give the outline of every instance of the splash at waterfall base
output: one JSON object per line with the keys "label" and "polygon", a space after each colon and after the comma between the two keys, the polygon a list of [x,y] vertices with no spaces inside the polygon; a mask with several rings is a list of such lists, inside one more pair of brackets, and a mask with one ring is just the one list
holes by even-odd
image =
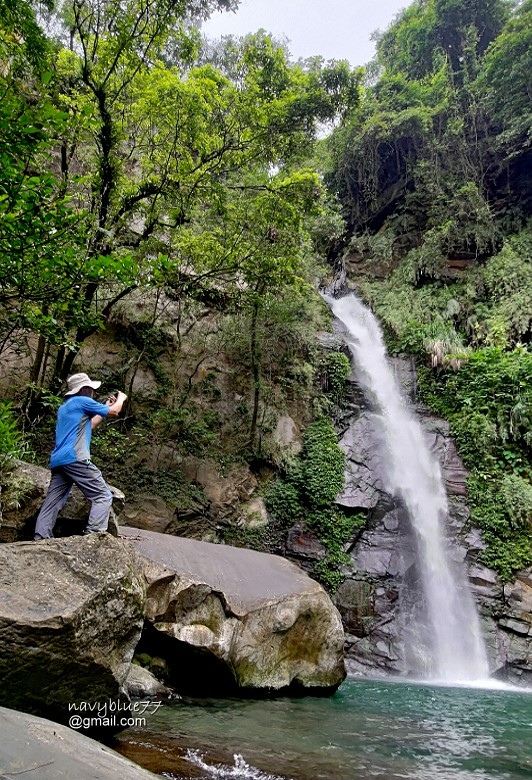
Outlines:
{"label": "splash at waterfall base", "polygon": [[[340,340],[348,345],[354,364],[348,400],[337,427],[347,461],[345,489],[336,501],[346,514],[367,511],[367,524],[350,543],[351,565],[344,569],[346,577],[335,598],[347,632],[346,654],[349,673],[370,676],[391,674],[465,684],[497,676],[516,684],[532,685],[531,637],[532,633],[532,572],[521,572],[514,584],[503,586],[495,573],[477,562],[483,545],[479,531],[470,527],[466,495],[466,475],[446,424],[415,403],[416,370],[410,360],[388,359],[376,320],[352,295],[338,301],[328,300],[336,317],[337,338],[323,337],[324,348],[338,349]],[[481,612],[479,621],[474,601]]]}

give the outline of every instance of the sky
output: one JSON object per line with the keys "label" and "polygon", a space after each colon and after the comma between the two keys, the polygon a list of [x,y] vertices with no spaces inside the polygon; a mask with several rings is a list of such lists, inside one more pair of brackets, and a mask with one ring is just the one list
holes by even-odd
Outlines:
{"label": "sky", "polygon": [[410,4],[411,0],[242,0],[237,13],[215,13],[203,26],[203,33],[213,39],[230,34],[240,36],[263,28],[277,38],[288,39],[288,47],[294,60],[320,54],[325,59],[347,59],[352,66],[367,64],[374,54],[374,45],[370,37],[374,31],[386,29],[398,12]]}

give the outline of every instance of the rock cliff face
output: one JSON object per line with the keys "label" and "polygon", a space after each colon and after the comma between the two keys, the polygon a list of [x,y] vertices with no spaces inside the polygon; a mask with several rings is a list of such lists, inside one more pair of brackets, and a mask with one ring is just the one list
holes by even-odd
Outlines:
{"label": "rock cliff face", "polygon": [[[354,673],[375,674],[409,674],[414,659],[409,658],[403,640],[409,629],[409,619],[417,607],[416,602],[421,598],[417,584],[418,575],[409,524],[402,507],[384,492],[383,487],[379,432],[373,416],[353,378],[352,390],[344,418],[340,423],[341,443],[347,457],[345,489],[336,501],[347,513],[366,509],[368,518],[365,527],[351,543],[350,550],[352,563],[335,599],[346,629],[346,653],[348,669]],[[468,565],[470,584],[478,604],[492,672],[511,680],[532,683],[532,571],[522,572],[513,584],[503,586],[496,574],[477,562],[482,546],[480,532],[469,527],[469,512],[466,499],[466,472],[457,453],[446,422],[429,415],[422,407],[416,406],[432,451],[440,463],[449,500],[448,536],[453,540],[454,556]],[[395,370],[404,392],[415,404],[416,370],[411,361],[395,359]]]}

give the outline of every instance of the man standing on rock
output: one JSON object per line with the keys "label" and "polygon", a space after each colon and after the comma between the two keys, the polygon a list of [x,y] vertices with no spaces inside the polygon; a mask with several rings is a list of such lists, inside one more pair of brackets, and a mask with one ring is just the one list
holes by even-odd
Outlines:
{"label": "man standing on rock", "polygon": [[101,381],[92,381],[86,373],[77,373],[67,379],[68,390],[65,401],[58,410],[54,450],[51,455],[50,464],[52,475],[47,494],[36,521],[34,540],[53,538],[53,531],[59,511],[65,506],[72,485],[76,485],[92,504],[85,533],[95,533],[107,530],[108,520],[112,503],[112,495],[99,469],[90,460],[90,443],[92,430],[107,416],[118,416],[128,395],[120,391],[103,405],[94,400],[94,391],[100,387]]}

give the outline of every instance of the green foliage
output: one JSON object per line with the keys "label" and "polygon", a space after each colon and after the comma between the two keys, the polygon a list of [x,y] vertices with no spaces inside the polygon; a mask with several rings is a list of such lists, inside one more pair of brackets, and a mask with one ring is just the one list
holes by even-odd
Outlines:
{"label": "green foliage", "polygon": [[501,0],[417,0],[399,14],[395,22],[378,39],[377,51],[378,61],[393,72],[406,73],[410,79],[421,79],[435,70],[443,58],[448,58],[455,74],[472,65],[471,60],[482,55],[490,43],[500,32],[508,16],[509,4]]}
{"label": "green foliage", "polygon": [[178,445],[180,451],[197,455],[205,454],[215,443],[219,438],[220,421],[216,410],[205,411],[190,404],[188,406],[175,409],[160,408],[152,417],[152,430],[154,435],[165,440],[169,440]]}
{"label": "green foliage", "polygon": [[60,181],[45,169],[51,162],[51,136],[66,118],[45,100],[30,101],[11,84],[5,88],[0,110],[0,308],[3,314],[0,335],[5,337],[24,329],[46,334],[53,341],[65,337],[60,324],[66,317],[75,317],[79,310],[75,303],[75,286],[84,271],[84,257],[82,246],[83,213],[73,207],[61,191]]}
{"label": "green foliage", "polygon": [[400,14],[395,22],[383,33],[379,37],[377,45],[378,61],[393,73],[407,74],[409,78],[416,79],[426,76],[433,68],[433,64],[435,53],[435,21],[434,3],[428,4],[417,2],[411,4]]}
{"label": "green foliage", "polygon": [[485,463],[487,468],[494,463],[496,457],[495,453],[497,445],[497,432],[495,424],[483,413],[465,406],[463,411],[456,414],[453,418],[452,432],[459,449],[460,454],[467,466],[473,467],[480,463]]}
{"label": "green foliage", "polygon": [[469,487],[469,500],[472,510],[472,521],[482,528],[487,548],[482,555],[483,560],[498,571],[504,579],[510,579],[514,572],[532,562],[532,547],[530,529],[532,503],[531,466],[532,440],[530,434],[532,419],[532,355],[522,347],[506,352],[496,346],[471,352],[458,371],[447,370],[436,375],[426,370],[420,373],[420,389],[424,400],[437,412],[451,421],[451,431],[457,443],[461,457],[470,470]]}
{"label": "green foliage", "polygon": [[[5,73],[10,71],[16,76],[28,75],[32,70],[39,71],[46,63],[49,45],[35,19],[35,8],[38,4],[29,0],[4,0],[0,5],[0,70]],[[42,6],[49,9],[53,6],[53,0],[43,0]]]}
{"label": "green foliage", "polygon": [[341,567],[349,564],[351,559],[345,551],[346,544],[351,541],[357,533],[364,528],[367,517],[366,513],[362,511],[353,515],[346,515],[334,507],[313,511],[307,518],[306,522],[317,534],[322,542],[326,545],[327,553],[325,557],[314,566],[313,575],[332,593],[336,591],[345,578]]}
{"label": "green foliage", "polygon": [[459,286],[436,284],[425,285],[419,288],[415,287],[415,278],[409,253],[401,265],[387,278],[381,281],[361,280],[360,288],[365,298],[380,319],[386,332],[389,348],[395,354],[405,353],[414,355],[424,360],[436,358],[435,365],[445,364],[456,354],[461,354],[467,351],[464,338],[457,327],[457,317],[462,309]]}
{"label": "green foliage", "polygon": [[438,377],[429,377],[429,384],[423,388],[433,407],[452,419],[457,415],[467,412],[483,415],[493,428],[497,454],[504,461],[504,447],[516,447],[524,450],[531,445],[530,430],[532,419],[532,356],[523,346],[507,352],[495,347],[478,350],[470,354],[458,372],[446,371]]}
{"label": "green foliage", "polygon": [[532,330],[532,313],[530,303],[532,299],[532,231],[528,228],[513,236],[507,238],[500,252],[488,260],[484,269],[477,271],[475,280],[480,294],[483,298],[483,309],[477,310],[475,322],[477,331],[476,338],[504,348],[516,345],[522,340],[527,340]]}
{"label": "green foliage", "polygon": [[292,524],[299,521],[302,517],[304,509],[300,492],[296,486],[289,481],[282,479],[278,479],[271,484],[265,493],[264,498],[266,506],[270,514],[287,525]]}
{"label": "green foliage", "polygon": [[338,445],[337,436],[331,421],[327,418],[323,418],[308,426],[305,431],[304,442],[301,460],[301,469],[297,479],[306,505],[313,509],[330,506],[338,494],[342,490],[344,483],[345,455]]}
{"label": "green foliage", "polygon": [[[530,4],[514,7],[504,0],[418,0],[405,9],[378,39],[372,82],[367,88],[356,112],[351,112],[329,139],[330,156],[326,179],[333,194],[339,197],[350,231],[376,233],[394,224],[402,246],[413,250],[418,284],[443,277],[448,258],[458,254],[474,257],[491,255],[501,244],[501,224],[530,214],[530,204],[526,183],[526,158],[530,144],[530,102],[526,97],[530,66]],[[504,98],[507,89],[511,102]],[[494,126],[494,114],[500,126]],[[504,26],[512,11],[512,19]]]}
{"label": "green foliage", "polygon": [[532,484],[518,474],[510,473],[502,476],[501,493],[502,502],[514,528],[526,531],[530,531],[532,527]]}
{"label": "green foliage", "polygon": [[528,340],[531,327],[530,301],[532,294],[531,233],[527,227],[518,234],[507,237],[501,250],[482,265],[474,265],[463,273],[459,282],[446,277],[417,287],[419,253],[415,250],[409,252],[396,270],[383,281],[361,280],[360,287],[364,296],[381,319],[388,335],[391,351],[412,353],[421,358],[435,358],[434,365],[445,365],[465,355],[471,347],[497,346],[506,349]]}
{"label": "green foliage", "polygon": [[[184,510],[191,509],[200,514],[208,503],[201,489],[197,486],[186,481],[179,468],[177,462],[173,468],[167,464],[156,469],[146,464],[145,457],[147,452],[156,463],[158,452],[165,442],[160,440],[153,426],[133,425],[128,429],[120,428],[112,424],[104,423],[95,430],[92,439],[91,448],[92,456],[105,472],[108,481],[121,486],[129,499],[144,494],[156,495]],[[143,422],[152,423],[151,418]]]}
{"label": "green foliage", "polygon": [[6,402],[0,402],[0,473],[6,471],[14,458],[21,457],[24,448],[23,446],[22,435],[19,429],[10,403]]}
{"label": "green foliage", "polygon": [[[167,287],[176,298],[216,299],[250,308],[263,308],[263,300],[305,285],[303,255],[309,241],[303,217],[320,213],[323,191],[316,172],[294,168],[306,156],[321,121],[332,121],[357,101],[360,73],[341,63],[312,62],[303,67],[290,62],[284,49],[262,33],[238,41],[238,57],[220,58],[223,69],[195,62],[200,34],[190,24],[221,8],[232,8],[232,0],[163,0],[147,4],[138,0],[63,0],[50,9],[57,38],[49,70],[41,83],[5,79],[7,89],[0,112],[0,298],[4,327],[0,332],[0,347],[27,330],[38,335],[31,380],[56,386],[70,371],[77,352],[86,338],[108,320],[115,305],[137,287]],[[20,48],[20,36],[45,44],[36,24],[32,3],[7,1],[0,12],[0,73],[5,73]],[[261,360],[256,343],[252,349],[254,368]]]}
{"label": "green foliage", "polygon": [[514,15],[487,52],[483,70],[479,76],[477,86],[480,95],[498,126],[498,143],[504,148],[509,146],[509,152],[512,156],[520,153],[529,146],[532,121],[530,101],[527,93],[532,65],[532,3],[528,0],[518,5]]}
{"label": "green foliage", "polygon": [[504,475],[499,477],[476,470],[468,479],[469,497],[472,508],[471,520],[483,530],[483,537],[487,547],[480,556],[484,563],[497,571],[505,582],[511,580],[516,571],[528,567],[532,560],[532,535],[530,531],[530,482],[526,482],[520,478],[516,480],[515,475]]}
{"label": "green foliage", "polygon": [[91,448],[94,456],[97,461],[111,465],[117,463],[126,462],[131,456],[137,446],[142,443],[142,435],[138,432],[132,434],[122,430],[115,426],[107,423],[98,427],[93,436]]}
{"label": "green foliage", "polygon": [[225,544],[229,544],[233,546],[256,550],[260,552],[269,551],[276,552],[279,541],[277,537],[276,528],[269,525],[265,526],[250,527],[243,525],[241,526],[230,526],[224,530],[223,540]]}
{"label": "green foliage", "polygon": [[336,406],[339,406],[345,399],[347,389],[348,385],[347,380],[351,372],[351,364],[349,358],[342,352],[327,352],[320,362],[319,371],[320,369],[322,387],[324,391],[331,399]]}
{"label": "green foliage", "polygon": [[[323,327],[323,308],[319,296],[306,284],[299,280],[292,287],[280,285],[276,296],[265,292],[258,294],[248,290],[235,301],[236,311],[230,313],[224,321],[224,344],[227,355],[244,369],[242,376],[242,388],[252,392],[253,403],[243,403],[240,411],[244,419],[249,425],[246,429],[250,441],[249,431],[254,409],[257,409],[257,388],[262,411],[257,417],[257,436],[262,455],[277,462],[277,453],[267,451],[268,443],[264,441],[263,434],[268,432],[269,416],[267,410],[270,402],[273,408],[280,408],[297,400],[303,404],[308,404],[314,392],[315,365],[318,353],[313,333]],[[304,279],[313,271],[308,265],[302,263],[300,270]]]}
{"label": "green foliage", "polygon": [[326,557],[315,568],[314,574],[332,593],[344,579],[339,568],[350,560],[344,552],[344,547],[355,531],[365,523],[365,516],[346,517],[333,503],[344,484],[345,455],[337,443],[337,437],[332,424],[328,418],[322,418],[306,427],[303,450],[284,478],[273,482],[264,496],[267,509],[274,519],[286,528],[300,521],[314,531],[327,549]]}

